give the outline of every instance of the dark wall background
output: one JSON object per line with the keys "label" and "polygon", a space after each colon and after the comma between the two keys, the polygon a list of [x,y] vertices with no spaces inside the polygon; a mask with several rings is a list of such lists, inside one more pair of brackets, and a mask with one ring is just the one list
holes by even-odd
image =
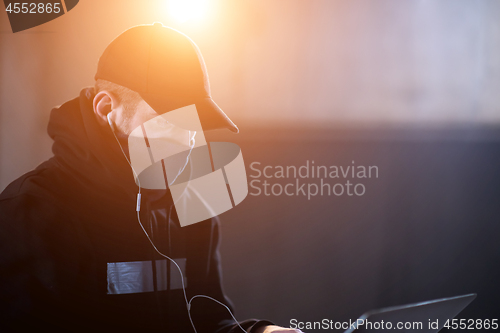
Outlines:
{"label": "dark wall background", "polygon": [[[316,165],[350,165],[353,159],[359,165],[378,165],[380,178],[365,181],[366,195],[359,197],[316,196],[310,200],[302,196],[250,196],[235,209],[222,214],[223,236],[222,252],[226,290],[235,302],[239,319],[252,316],[269,318],[286,327],[292,317],[300,321],[320,321],[324,318],[341,321],[356,318],[371,309],[477,292],[478,297],[459,317],[464,318],[499,318],[500,314],[500,250],[498,244],[500,232],[500,153],[499,128],[438,128],[432,129],[400,128],[344,130],[329,130],[292,128],[276,130],[250,129],[238,136],[224,135],[212,138],[238,142],[242,148],[248,175],[256,175],[248,166],[255,161],[261,162],[261,169],[266,165],[304,165],[307,160],[314,160]],[[294,181],[285,179],[282,184]]]}

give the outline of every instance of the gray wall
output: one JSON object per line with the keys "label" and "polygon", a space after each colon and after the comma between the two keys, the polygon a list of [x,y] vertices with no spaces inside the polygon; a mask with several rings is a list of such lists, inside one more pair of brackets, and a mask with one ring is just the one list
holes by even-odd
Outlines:
{"label": "gray wall", "polygon": [[295,123],[329,124],[350,123],[371,125],[383,123],[438,125],[442,124],[499,123],[500,94],[496,93],[500,80],[500,3],[493,1],[446,0],[442,1],[399,1],[395,0],[371,1],[236,1],[222,0],[208,2],[209,11],[204,20],[180,23],[170,16],[166,1],[86,1],[81,2],[69,13],[53,21],[23,32],[12,34],[5,13],[0,14],[0,188],[4,188],[12,179],[29,170],[50,155],[50,141],[44,133],[50,109],[77,95],[81,87],[93,84],[93,76],[97,59],[109,41],[126,28],[136,24],[161,21],[190,35],[199,45],[205,57],[211,77],[214,99],[240,124],[249,125]]}

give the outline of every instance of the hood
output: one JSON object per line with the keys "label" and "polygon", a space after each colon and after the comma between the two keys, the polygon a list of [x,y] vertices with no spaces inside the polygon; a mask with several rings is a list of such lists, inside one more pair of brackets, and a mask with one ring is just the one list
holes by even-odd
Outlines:
{"label": "hood", "polygon": [[86,88],[81,91],[80,96],[52,110],[48,127],[48,134],[54,141],[52,149],[55,160],[64,171],[70,174],[85,188],[92,192],[100,192],[114,196],[123,196],[135,198],[139,188],[135,183],[131,168],[124,156],[109,126],[101,126],[97,121],[93,109],[94,88]]}

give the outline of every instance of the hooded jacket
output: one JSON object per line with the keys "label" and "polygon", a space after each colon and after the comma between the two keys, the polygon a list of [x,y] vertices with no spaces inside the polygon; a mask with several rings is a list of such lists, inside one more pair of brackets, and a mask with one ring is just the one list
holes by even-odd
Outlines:
{"label": "hooded jacket", "polygon": [[[133,174],[110,129],[98,125],[92,108],[93,88],[86,88],[78,97],[52,110],[47,132],[53,140],[53,157],[10,184],[0,196],[0,300],[3,308],[0,323],[0,332],[44,331],[48,329],[55,332],[193,332],[188,316],[180,275],[175,265],[156,252],[141,228],[135,209],[138,188],[134,181]],[[183,271],[188,299],[199,294],[210,296],[233,308],[222,290],[220,260],[218,248],[220,239],[219,223],[216,218],[184,227],[180,227],[169,191],[142,190],[141,222],[159,251],[173,259]],[[203,298],[195,298],[191,307],[192,320],[198,332],[242,332],[226,309],[213,301]],[[251,319],[239,323],[248,333],[271,322]]]}

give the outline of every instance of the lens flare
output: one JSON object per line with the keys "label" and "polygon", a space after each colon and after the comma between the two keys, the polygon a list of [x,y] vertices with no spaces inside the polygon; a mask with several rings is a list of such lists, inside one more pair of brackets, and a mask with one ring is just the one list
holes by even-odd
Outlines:
{"label": "lens flare", "polygon": [[182,23],[189,21],[201,20],[201,19],[205,18],[208,11],[208,7],[209,0],[169,0],[167,6],[168,14],[174,19]]}

